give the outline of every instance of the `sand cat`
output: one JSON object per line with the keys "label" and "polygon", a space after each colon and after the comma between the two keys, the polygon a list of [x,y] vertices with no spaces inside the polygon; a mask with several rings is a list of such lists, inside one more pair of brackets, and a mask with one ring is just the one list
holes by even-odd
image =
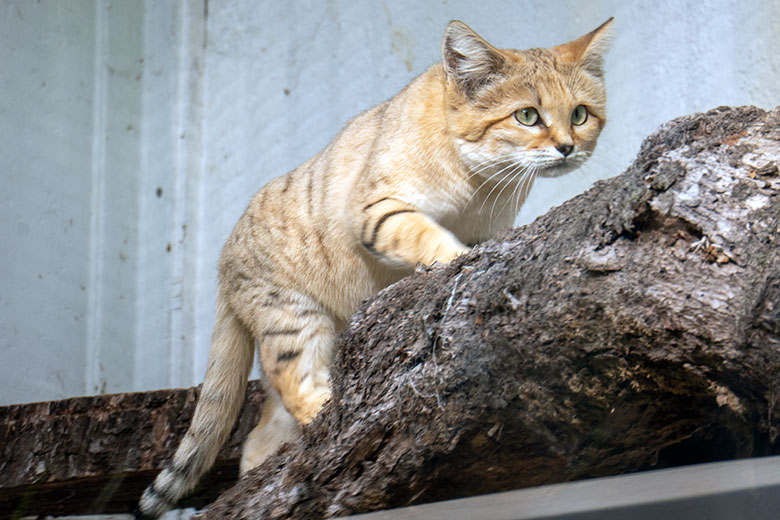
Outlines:
{"label": "sand cat", "polygon": [[329,368],[337,333],[343,329],[359,304],[382,288],[413,272],[416,263],[448,262],[501,229],[511,226],[536,176],[555,177],[576,168],[590,156],[605,122],[604,56],[608,48],[611,19],[596,30],[572,42],[549,49],[498,50],[460,21],[451,21],[443,37],[442,60],[413,81],[395,97],[354,118],[324,150],[288,174],[270,182],[255,195],[227,241],[220,260],[216,319],[207,371],[193,420],[173,459],[145,491],[139,505],[141,516],[156,517],[169,509],[192,488],[213,463],[239,412],[256,347],[269,396],[258,424],[245,442],[240,469],[242,475],[259,464],[284,442],[294,439],[330,397]]}

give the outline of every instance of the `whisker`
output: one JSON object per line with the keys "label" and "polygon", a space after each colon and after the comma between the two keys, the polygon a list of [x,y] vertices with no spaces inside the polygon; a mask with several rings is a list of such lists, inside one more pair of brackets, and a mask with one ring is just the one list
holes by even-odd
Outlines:
{"label": "whisker", "polygon": [[522,206],[521,199],[524,203],[527,198],[530,187],[535,179],[538,168],[532,167],[516,186],[512,195],[512,199],[514,202],[514,212],[515,218],[518,213],[521,206]]}
{"label": "whisker", "polygon": [[[466,203],[466,206],[468,206],[476,195],[482,188],[496,177],[500,175],[515,163],[510,163],[500,170],[495,172],[482,182],[474,191],[469,199]],[[498,160],[491,163],[486,166],[481,170],[473,173],[468,176],[465,180],[467,184],[471,177],[472,177],[491,167],[496,166],[502,163],[503,159],[499,158]]]}
{"label": "whisker", "polygon": [[522,205],[520,201],[522,200],[524,204],[527,199],[534,180],[539,169],[538,167],[534,167],[530,172],[529,176],[520,184],[520,191],[516,201],[515,211],[515,215],[517,215]]}
{"label": "whisker", "polygon": [[[476,166],[476,169],[469,173],[466,179],[469,179],[493,167],[498,166],[504,163],[509,159],[512,159],[516,154],[507,154],[492,159],[484,161]],[[509,161],[513,163],[515,161]]]}
{"label": "whisker", "polygon": [[[538,168],[532,167],[525,172],[521,178],[516,184],[512,192],[512,196],[507,201],[501,209],[502,213],[507,204],[513,202],[515,207],[514,214],[516,216],[522,203],[520,203],[521,197],[524,201],[527,196],[527,191],[525,188],[526,185],[530,185],[535,177]],[[523,197],[523,192],[526,191],[525,197]]]}
{"label": "whisker", "polygon": [[479,208],[479,212],[481,215],[482,210],[489,199],[491,194],[496,190],[500,184],[504,184],[496,197],[496,198],[493,202],[493,206],[490,211],[490,220],[493,221],[493,209],[499,197],[506,187],[511,180],[514,179],[518,172],[518,169],[522,170],[529,167],[525,165],[518,163],[507,177],[509,177],[509,181],[498,182],[490,191],[482,202],[482,206]]}
{"label": "whisker", "polygon": [[[524,199],[527,199],[530,194],[531,189],[533,185],[533,182],[537,175],[539,169],[535,168],[533,171],[533,176],[529,178],[527,182],[526,183],[525,182],[523,187]],[[518,211],[519,213],[519,209],[518,207]]]}
{"label": "whisker", "polygon": [[[619,174],[626,169],[617,167],[615,163],[603,157],[598,156],[594,156],[587,161],[580,167],[586,167],[589,171],[593,173],[600,179],[610,177]],[[600,169],[593,168],[600,166]]]}
{"label": "whisker", "polygon": [[[485,205],[490,198],[491,194],[494,192],[496,188],[504,182],[501,181],[497,182],[486,196],[478,212],[481,215]],[[524,168],[524,165],[520,164],[521,163],[517,163],[512,166],[512,171],[507,175],[510,177],[514,176],[518,168]],[[502,172],[507,169],[506,167]]]}
{"label": "whisker", "polygon": [[[487,194],[484,196],[482,205],[480,207],[478,213],[481,214],[485,204],[490,197],[492,193],[501,182],[502,181],[498,180]],[[510,168],[516,168],[515,164],[510,166],[506,167],[496,174],[482,183],[477,191],[487,184],[495,177],[501,174]],[[474,194],[476,196],[476,190]]]}
{"label": "whisker", "polygon": [[[499,176],[507,170],[515,167],[515,164],[510,164],[497,172],[492,175],[480,184],[476,190],[472,194],[466,204],[468,206],[482,187],[489,183],[490,181]],[[499,183],[500,185],[500,181],[498,181],[491,191],[487,194],[485,200],[487,200],[492,192]],[[482,206],[478,212],[481,213],[482,210]],[[484,201],[483,206],[484,208]]]}
{"label": "whisker", "polygon": [[[504,154],[478,162],[467,174],[464,180],[468,184],[474,176],[485,176],[478,185],[471,193],[465,205],[469,206],[473,204],[485,187],[491,184],[489,191],[485,194],[478,210],[478,214],[483,214],[490,202],[489,217],[491,224],[497,212],[502,216],[511,203],[517,215],[527,199],[538,173],[545,168],[545,164],[555,164],[559,162],[544,150],[527,150],[518,157],[518,152]],[[589,177],[594,174],[600,179],[616,171],[615,165],[609,159],[589,151],[580,150],[573,158]],[[503,196],[507,193],[505,201],[499,207],[499,202]],[[605,172],[600,170],[599,166],[604,167]]]}
{"label": "whisker", "polygon": [[507,153],[481,161],[474,166],[471,170],[479,170],[486,166],[494,165],[515,156],[515,153]]}
{"label": "whisker", "polygon": [[[515,180],[518,176],[522,179],[528,170],[527,168],[514,171],[511,177],[503,183],[504,185],[498,193],[495,198],[492,205],[490,215],[490,220],[493,221],[493,213],[498,202],[503,192],[509,185],[513,184]],[[509,201],[511,201],[511,196],[505,203],[502,207],[499,213],[503,212],[504,209]]]}

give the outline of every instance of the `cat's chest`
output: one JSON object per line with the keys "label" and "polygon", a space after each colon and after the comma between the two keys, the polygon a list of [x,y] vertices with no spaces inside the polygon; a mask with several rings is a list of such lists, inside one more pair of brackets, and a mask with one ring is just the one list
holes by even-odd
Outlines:
{"label": "cat's chest", "polygon": [[454,211],[441,215],[438,221],[441,225],[452,232],[463,244],[472,245],[487,240],[500,231],[513,225],[515,217],[514,204],[506,204],[502,201],[501,205],[483,204],[470,204],[465,207],[458,208]]}
{"label": "cat's chest", "polygon": [[473,244],[487,240],[496,233],[512,225],[517,211],[516,191],[508,188],[502,190],[501,186],[493,190],[489,188],[475,191],[462,184],[455,186],[451,185],[444,189],[413,190],[405,194],[406,200],[454,234],[465,244]]}

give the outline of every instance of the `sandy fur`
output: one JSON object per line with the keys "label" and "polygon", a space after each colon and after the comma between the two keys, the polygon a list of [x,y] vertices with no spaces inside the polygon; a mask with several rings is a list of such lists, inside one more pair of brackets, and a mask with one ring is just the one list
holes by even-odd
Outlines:
{"label": "sandy fur", "polygon": [[[330,397],[329,370],[336,334],[344,328],[360,302],[411,272],[417,263],[448,262],[501,229],[511,226],[537,175],[556,176],[576,168],[589,157],[606,120],[603,57],[609,41],[609,23],[575,41],[550,49],[498,50],[460,22],[451,22],[443,36],[443,61],[424,72],[395,97],[355,117],[324,150],[288,174],[270,182],[255,195],[225,244],[219,265],[219,301],[208,371],[194,419],[172,462],[146,491],[139,507],[145,515],[155,517],[174,505],[213,463],[216,453],[233,425],[244,394],[256,344],[269,396],[258,424],[245,444],[240,472],[250,471],[310,421]],[[514,114],[527,106],[539,112],[539,125],[520,125]],[[588,108],[588,118],[582,125],[572,125],[572,110],[580,104]],[[572,153],[561,155],[568,145]]]}

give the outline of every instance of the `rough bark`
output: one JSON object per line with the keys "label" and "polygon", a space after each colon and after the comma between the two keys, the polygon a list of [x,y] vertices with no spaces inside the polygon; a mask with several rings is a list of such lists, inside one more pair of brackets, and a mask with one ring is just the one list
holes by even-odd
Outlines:
{"label": "rough bark", "polygon": [[391,287],[360,309],[344,336],[333,371],[334,397],[297,443],[289,445],[206,509],[204,518],[306,518],[329,517],[469,495],[673,465],[780,453],[780,177],[780,108],[769,113],[746,107],[718,109],[672,121],[646,140],[634,164],[622,175],[603,182],[532,223],[479,246],[450,265],[425,269]]}
{"label": "rough bark", "polygon": [[[59,401],[0,407],[0,518],[20,518],[24,516],[128,512],[134,508],[143,489],[171,458],[189,423],[197,398],[199,388],[182,389],[76,398]],[[184,506],[200,507],[211,501],[237,477],[241,443],[256,422],[265,395],[258,382],[251,382],[241,417],[220,454],[215,469],[204,481],[196,493],[183,502]]]}
{"label": "rough bark", "polygon": [[[724,108],[670,122],[646,141],[636,161],[624,175],[603,182],[531,224],[480,246],[450,266],[425,269],[380,294],[360,310],[344,335],[334,371],[334,398],[297,444],[292,444],[219,499],[205,514],[208,518],[319,518],[527,486],[690,463],[780,453],[780,173],[780,108],[770,113],[748,107]],[[0,408],[0,517],[130,511],[144,488],[170,457],[187,427],[197,396],[197,388],[85,398]],[[220,456],[217,469],[185,505],[201,506],[235,478],[240,444],[257,419],[263,391],[252,384],[240,421]]]}

